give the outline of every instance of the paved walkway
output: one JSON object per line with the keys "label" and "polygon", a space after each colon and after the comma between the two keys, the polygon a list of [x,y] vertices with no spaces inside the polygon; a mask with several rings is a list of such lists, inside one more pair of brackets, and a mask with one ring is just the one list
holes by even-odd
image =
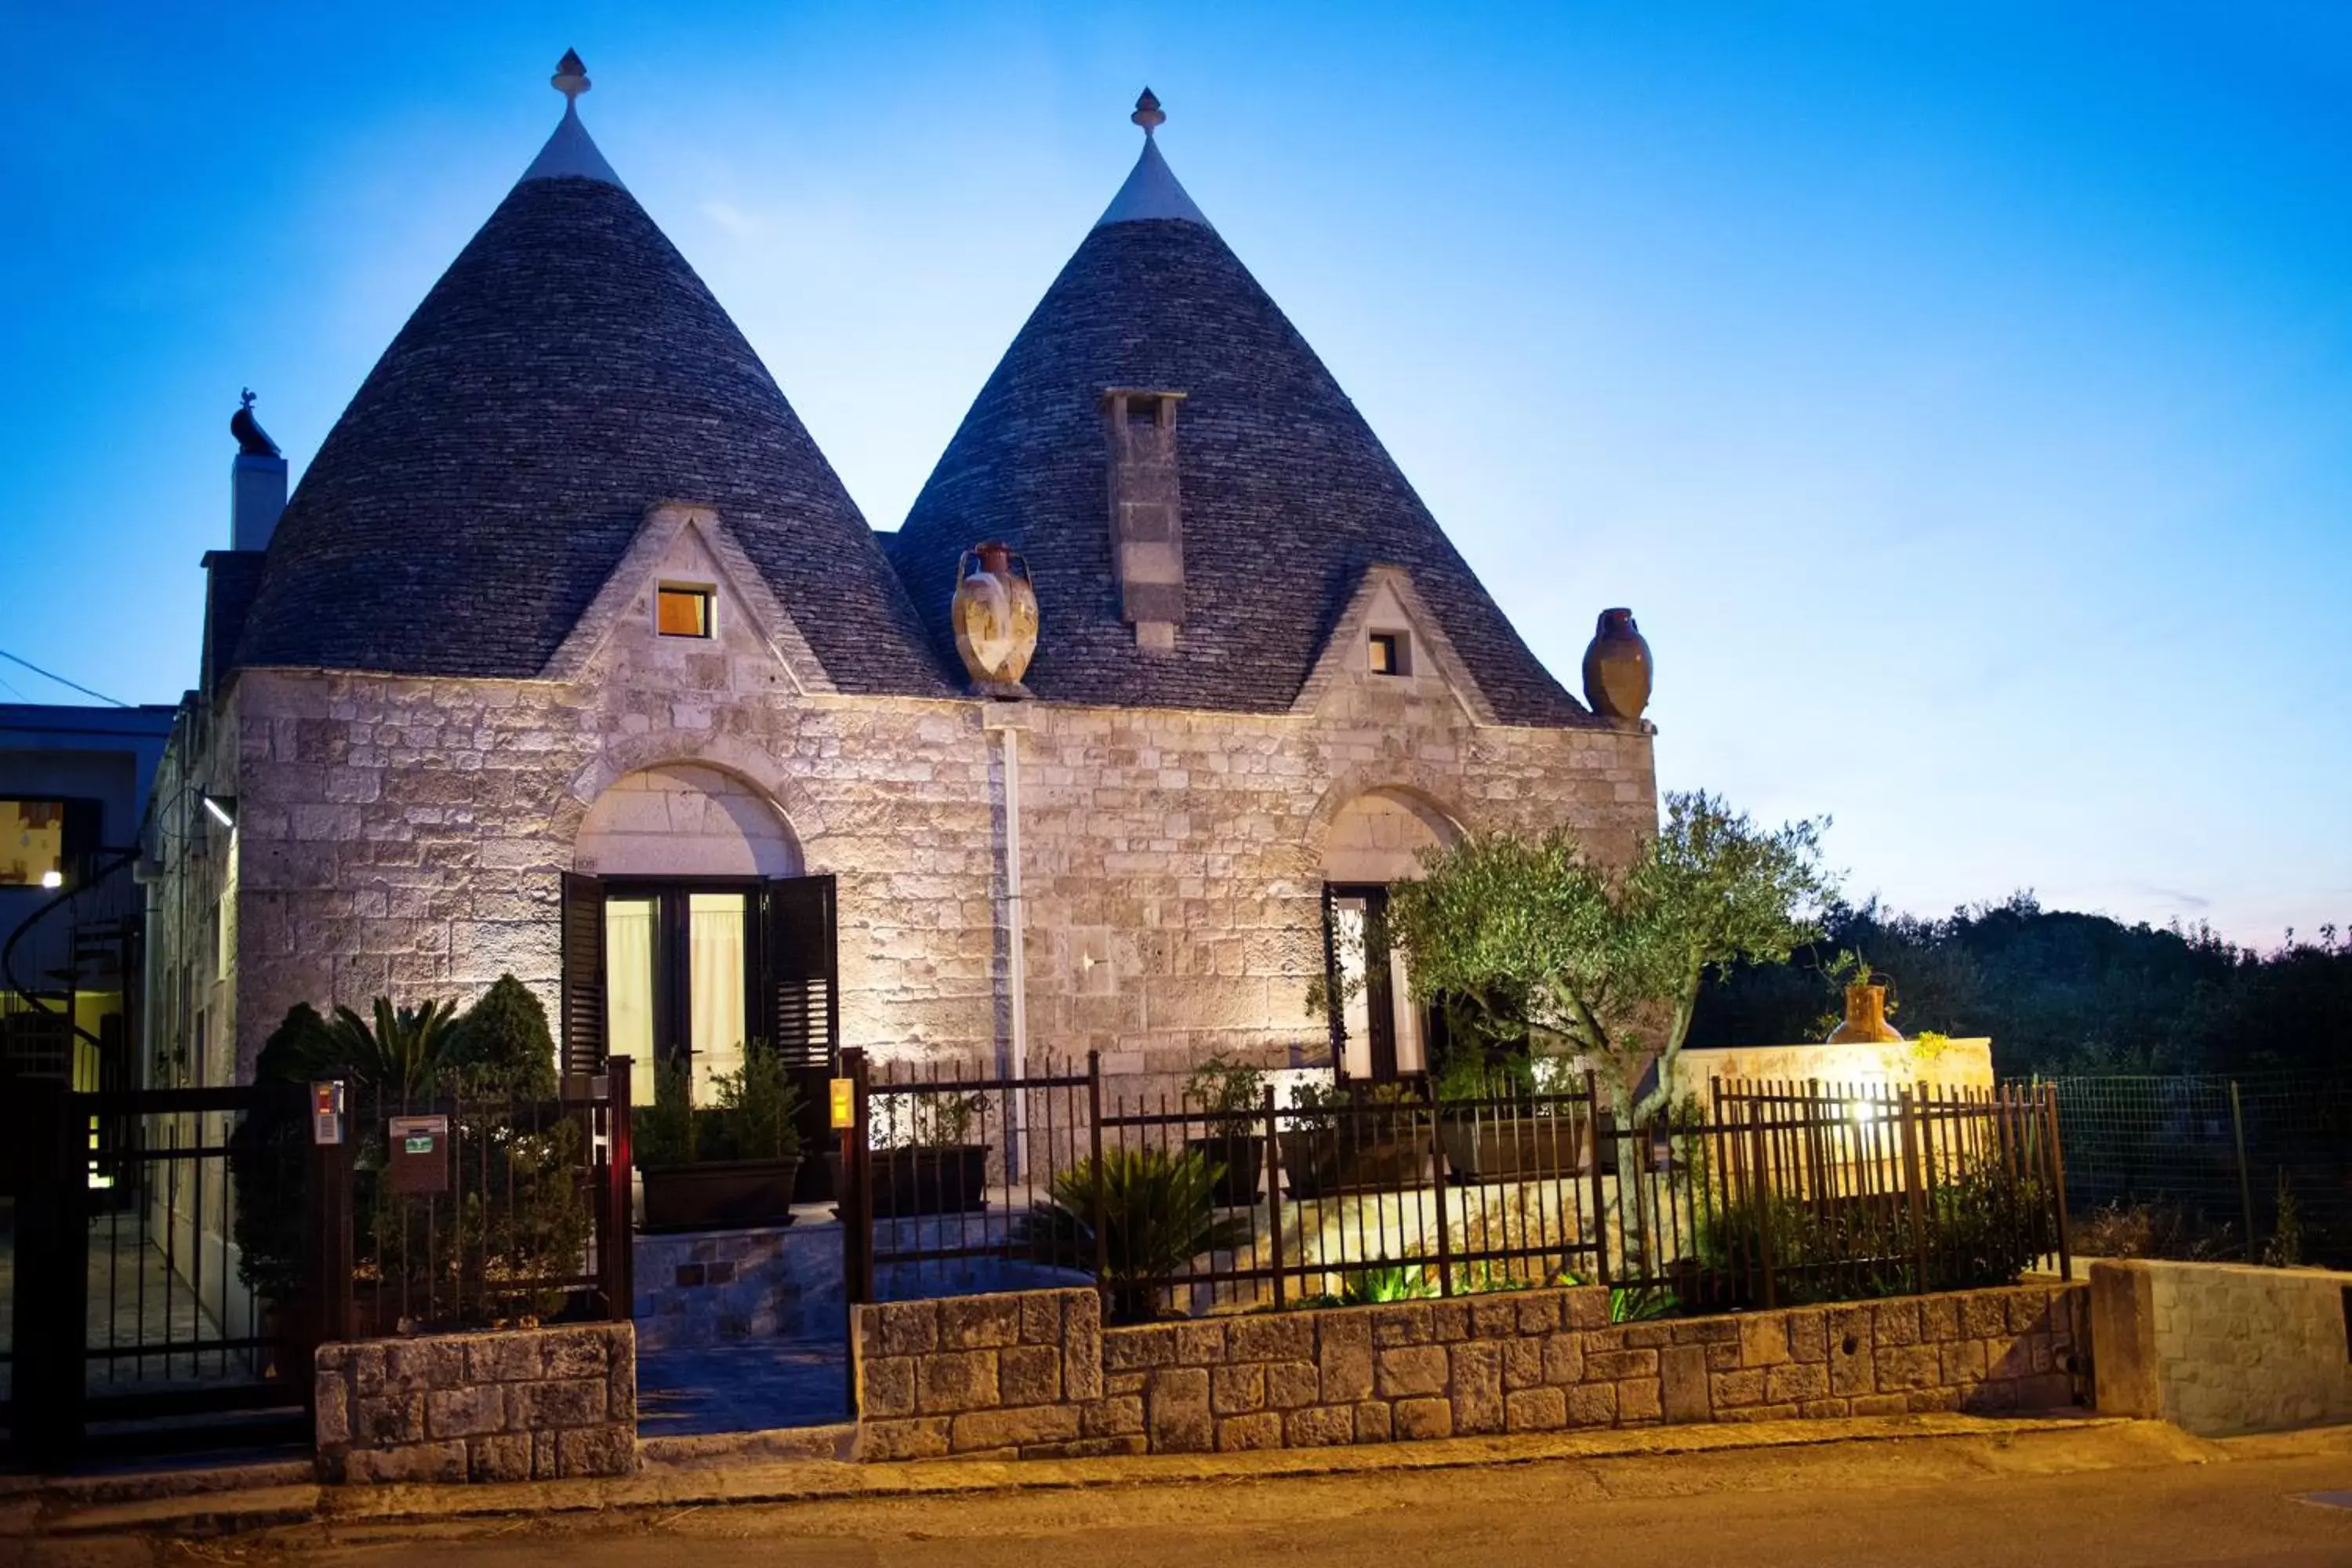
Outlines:
{"label": "paved walkway", "polygon": [[846,1345],[839,1336],[818,1341],[760,1340],[642,1352],[637,1360],[639,1437],[643,1439],[828,1425],[849,1419]]}

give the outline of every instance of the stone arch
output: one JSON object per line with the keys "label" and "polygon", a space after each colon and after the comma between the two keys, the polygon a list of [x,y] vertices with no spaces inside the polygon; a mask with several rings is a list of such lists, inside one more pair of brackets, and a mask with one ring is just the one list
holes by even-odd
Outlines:
{"label": "stone arch", "polygon": [[598,755],[576,773],[553,810],[549,837],[557,843],[575,843],[593,805],[623,777],[661,767],[698,766],[727,774],[765,801],[803,852],[825,832],[824,821],[814,802],[769,752],[732,735],[655,732],[609,739]]}
{"label": "stone arch", "polygon": [[1412,785],[1387,783],[1335,787],[1318,809],[1311,849],[1314,871],[1326,882],[1383,883],[1410,879],[1420,874],[1423,851],[1454,844],[1465,833],[1458,816],[1428,792]]}
{"label": "stone arch", "polygon": [[804,869],[802,849],[790,824],[770,796],[739,775],[700,762],[670,762],[628,772],[609,784],[584,810],[573,837],[572,864],[579,872],[604,877],[793,877]]}

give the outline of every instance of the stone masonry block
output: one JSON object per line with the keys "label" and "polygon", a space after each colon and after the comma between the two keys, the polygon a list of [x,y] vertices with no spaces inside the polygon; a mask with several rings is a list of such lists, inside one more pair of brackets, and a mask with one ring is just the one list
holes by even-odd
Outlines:
{"label": "stone masonry block", "polygon": [[1921,1340],[1927,1343],[1957,1339],[1960,1334],[1960,1299],[1953,1297],[1930,1297],[1918,1301]]}
{"label": "stone masonry block", "polygon": [[1081,1428],[1087,1437],[1105,1437],[1140,1435],[1146,1431],[1145,1402],[1141,1394],[1108,1397],[1084,1405],[1081,1409]]}
{"label": "stone masonry block", "polygon": [[1540,1338],[1531,1335],[1512,1337],[1499,1342],[1502,1349],[1504,1384],[1507,1390],[1525,1389],[1543,1384],[1543,1343]]}
{"label": "stone masonry block", "polygon": [[366,1398],[357,1401],[352,1414],[352,1440],[355,1447],[383,1451],[423,1442],[425,1436],[425,1394],[422,1393]]}
{"label": "stone masonry block", "polygon": [[[1227,1359],[1226,1325],[1212,1320],[1175,1324],[1175,1360],[1180,1365],[1215,1366],[1223,1364]],[[1255,1359],[1238,1356],[1234,1359]]]}
{"label": "stone masonry block", "polygon": [[1457,1434],[1475,1434],[1502,1431],[1505,1417],[1502,1379],[1502,1347],[1498,1342],[1474,1341],[1451,1346],[1452,1380],[1451,1392],[1454,1409],[1454,1423]]}
{"label": "stone masonry block", "polygon": [[612,1424],[559,1432],[558,1436],[558,1474],[563,1478],[623,1476],[635,1473],[638,1461],[634,1429]]}
{"label": "stone masonry block", "polygon": [[1398,1400],[1392,1406],[1392,1431],[1397,1440],[1422,1440],[1444,1438],[1453,1436],[1454,1407],[1451,1402],[1444,1398],[1417,1397]]}
{"label": "stone masonry block", "polygon": [[1110,1373],[1170,1366],[1176,1363],[1176,1340],[1172,1324],[1113,1329],[1102,1334],[1102,1369]]}
{"label": "stone masonry block", "polygon": [[383,1450],[354,1449],[342,1459],[345,1480],[357,1484],[441,1484],[464,1482],[467,1478],[470,1461],[466,1442],[460,1440],[434,1443],[416,1443]]}
{"label": "stone masonry block", "polygon": [[527,1431],[576,1427],[605,1422],[606,1383],[602,1376],[502,1385],[507,1405],[507,1429]]}
{"label": "stone masonry block", "polygon": [[1942,1373],[1937,1348],[1931,1345],[1902,1344],[1879,1349],[1874,1363],[1874,1384],[1880,1392],[1890,1393],[1924,1389],[1937,1385]]}
{"label": "stone masonry block", "polygon": [[1654,1377],[1622,1380],[1616,1384],[1618,1418],[1621,1425],[1661,1420],[1663,1413],[1660,1380]]}
{"label": "stone masonry block", "polygon": [[1368,1316],[1360,1311],[1328,1313],[1320,1325],[1318,1340],[1319,1394],[1321,1402],[1330,1404],[1350,1403],[1369,1398],[1374,1388],[1371,1324]]}
{"label": "stone masonry block", "polygon": [[597,1327],[540,1331],[541,1349],[541,1376],[551,1381],[601,1377],[609,1366],[611,1347],[607,1336]]}
{"label": "stone masonry block", "polygon": [[943,1457],[950,1453],[950,1417],[940,1416],[897,1420],[860,1421],[856,1439],[857,1458],[874,1463]]}
{"label": "stone masonry block", "polygon": [[1305,1361],[1286,1361],[1265,1363],[1266,1396],[1268,1406],[1279,1409],[1295,1408],[1317,1403],[1319,1396],[1319,1376],[1315,1363]]}
{"label": "stone masonry block", "polygon": [[1522,1294],[1515,1303],[1515,1332],[1524,1335],[1545,1334],[1558,1330],[1563,1325],[1562,1299],[1559,1293],[1551,1291],[1534,1291]]}
{"label": "stone masonry block", "polygon": [[1276,1411],[1232,1415],[1218,1421],[1216,1427],[1216,1447],[1222,1451],[1238,1451],[1282,1447],[1284,1440],[1284,1416]]}
{"label": "stone masonry block", "polygon": [[1213,1420],[1210,1408],[1208,1371],[1199,1368],[1163,1368],[1153,1372],[1147,1394],[1147,1428],[1155,1453],[1208,1451],[1213,1445]]}
{"label": "stone masonry block", "polygon": [[433,1391],[425,1395],[427,1436],[436,1439],[472,1436],[503,1431],[508,1421],[504,1389],[494,1383],[461,1388]]}
{"label": "stone masonry block", "polygon": [[860,1309],[862,1321],[869,1312],[879,1319],[879,1342],[875,1348],[877,1354],[925,1354],[939,1348],[939,1302],[932,1300],[884,1303],[877,1307]]}
{"label": "stone masonry block", "polygon": [[952,1417],[950,1435],[950,1451],[959,1454],[1011,1447],[1075,1440],[1080,1436],[1080,1414],[1077,1407],[1061,1404],[971,1411]]}
{"label": "stone masonry block", "polygon": [[1235,1320],[1230,1329],[1230,1356],[1234,1361],[1311,1361],[1317,1356],[1317,1318],[1325,1316],[1337,1317],[1357,1315],[1353,1313],[1297,1313],[1253,1316]]}
{"label": "stone masonry block", "polygon": [[1062,1326],[1064,1360],[1062,1379],[1065,1399],[1087,1400],[1102,1396],[1105,1368],[1104,1342],[1100,1321],[1101,1300],[1092,1289],[1064,1293]]}
{"label": "stone masonry block", "polygon": [[1507,1394],[1505,1401],[1506,1428],[1512,1432],[1557,1430],[1567,1424],[1566,1395],[1561,1389],[1551,1387],[1532,1387]]}
{"label": "stone masonry block", "polygon": [[1360,1444],[1388,1442],[1392,1435],[1392,1410],[1386,1402],[1367,1399],[1357,1403],[1354,1408],[1355,1442]]}
{"label": "stone masonry block", "polygon": [[2008,1332],[2006,1303],[2000,1291],[1972,1292],[1959,1300],[1959,1332],[1962,1337],[1981,1339],[2000,1336]]}
{"label": "stone masonry block", "polygon": [[1018,1298],[1020,1315],[1020,1342],[1031,1345],[1053,1345],[1058,1348],[1062,1339],[1063,1300],[1061,1292],[1034,1291],[1022,1293]]}
{"label": "stone masonry block", "polygon": [[1262,1363],[1253,1363],[1229,1366],[1221,1365],[1210,1368],[1212,1412],[1220,1416],[1238,1415],[1262,1410],[1266,1404],[1265,1368]]}
{"label": "stone masonry block", "polygon": [[1021,1340],[1021,1310],[1018,1297],[1003,1295],[948,1298],[937,1302],[939,1348],[947,1352],[992,1349],[1018,1344]]}
{"label": "stone masonry block", "polygon": [[890,1419],[911,1415],[917,1411],[916,1384],[917,1357],[904,1356],[859,1360],[857,1370],[859,1384],[857,1407],[862,1416],[877,1419]]}
{"label": "stone masonry block", "polygon": [[1354,1407],[1344,1406],[1312,1406],[1290,1411],[1283,1418],[1289,1446],[1301,1447],[1343,1446],[1353,1442],[1356,1424]]}
{"label": "stone masonry block", "polygon": [[1443,1300],[1429,1303],[1431,1338],[1437,1342],[1452,1342],[1470,1337],[1470,1302],[1455,1300]]}
{"label": "stone masonry block", "polygon": [[1705,1422],[1712,1416],[1712,1405],[1706,1364],[1706,1346],[1684,1344],[1660,1352],[1660,1389],[1663,1415],[1666,1421],[1679,1423]]}
{"label": "stone masonry block", "polygon": [[1543,1381],[1549,1384],[1565,1386],[1581,1382],[1584,1375],[1584,1352],[1582,1336],[1576,1331],[1551,1334],[1544,1339],[1542,1352]]}
{"label": "stone masonry block", "polygon": [[1919,1317],[1916,1301],[1879,1301],[1873,1308],[1874,1331],[1876,1344],[1881,1347],[1909,1346],[1919,1342]]}
{"label": "stone masonry block", "polygon": [[405,1393],[419,1393],[433,1389],[457,1387],[466,1382],[464,1347],[457,1342],[440,1338],[394,1342],[386,1347],[385,1376],[387,1388]]}
{"label": "stone masonry block", "polygon": [[1382,1348],[1426,1344],[1431,1339],[1428,1304],[1415,1302],[1390,1304],[1369,1309],[1375,1346]]}
{"label": "stone masonry block", "polygon": [[315,1380],[315,1435],[317,1444],[321,1447],[349,1444],[352,1436],[348,1384],[343,1373],[338,1371],[319,1373]]}
{"label": "stone masonry block", "polygon": [[1655,1376],[1659,1369],[1659,1352],[1654,1349],[1591,1352],[1585,1358],[1585,1378],[1589,1381],[1616,1381],[1634,1377]]}
{"label": "stone masonry block", "polygon": [[1766,1403],[1795,1403],[1830,1397],[1828,1368],[1822,1363],[1790,1363],[1767,1369]]}
{"label": "stone masonry block", "polygon": [[468,1462],[467,1479],[476,1483],[528,1481],[531,1479],[532,1442],[529,1434],[506,1434],[479,1436],[467,1445]]}
{"label": "stone masonry block", "polygon": [[917,1358],[917,1409],[925,1414],[951,1415],[994,1405],[1001,1402],[998,1376],[998,1353],[992,1350],[958,1352],[940,1352]]}
{"label": "stone masonry block", "polygon": [[490,1333],[474,1337],[465,1345],[467,1381],[475,1384],[535,1381],[542,1375],[542,1353],[535,1333]]}
{"label": "stone masonry block", "polygon": [[1381,1397],[1392,1400],[1410,1396],[1444,1394],[1451,1369],[1447,1352],[1444,1346],[1423,1344],[1380,1351],[1376,1369],[1376,1389]]}
{"label": "stone masonry block", "polygon": [[1866,1394],[1854,1396],[1849,1403],[1850,1415],[1857,1417],[1901,1415],[1907,1411],[1907,1403],[1903,1394]]}
{"label": "stone masonry block", "polygon": [[1469,1303],[1472,1336],[1483,1340],[1500,1340],[1517,1332],[1517,1304],[1505,1293],[1473,1298]]}
{"label": "stone masonry block", "polygon": [[1759,1368],[1716,1373],[1710,1375],[1710,1401],[1712,1409],[1718,1414],[1728,1409],[1759,1404],[1764,1401],[1767,1369]]}
{"label": "stone masonry block", "polygon": [[1987,1340],[1962,1339],[1937,1345],[1940,1368],[1940,1381],[1948,1385],[1965,1386],[1982,1381],[1986,1377],[1990,1362]]}
{"label": "stone masonry block", "polygon": [[1609,1290],[1603,1287],[1593,1286],[1572,1289],[1563,1293],[1565,1317],[1569,1327],[1577,1330],[1597,1330],[1607,1325],[1610,1311]]}
{"label": "stone masonry block", "polygon": [[1609,1383],[1581,1384],[1565,1390],[1569,1425],[1572,1427],[1604,1426],[1613,1424],[1616,1418],[1617,1384]]}
{"label": "stone masonry block", "polygon": [[1826,1362],[1829,1354],[1827,1313],[1818,1310],[1790,1313],[1788,1320],[1788,1336],[1791,1358],[1801,1363],[1820,1363]]}
{"label": "stone masonry block", "polygon": [[1062,1349],[1056,1345],[1015,1345],[998,1352],[1000,1397],[1007,1406],[1053,1404],[1062,1399]]}
{"label": "stone masonry block", "polygon": [[1762,1313],[1740,1320],[1739,1326],[1742,1366],[1752,1368],[1767,1367],[1791,1359],[1786,1321],[1780,1313]]}

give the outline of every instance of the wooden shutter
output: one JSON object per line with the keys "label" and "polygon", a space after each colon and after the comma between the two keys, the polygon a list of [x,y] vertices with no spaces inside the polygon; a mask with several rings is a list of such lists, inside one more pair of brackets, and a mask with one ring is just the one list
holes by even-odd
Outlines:
{"label": "wooden shutter", "polygon": [[599,879],[565,872],[562,889],[562,1029],[561,1050],[563,1073],[589,1077],[601,1070],[606,1054],[604,892]]}
{"label": "wooden shutter", "polygon": [[1325,970],[1325,997],[1335,1077],[1344,1079],[1347,1074],[1346,1060],[1347,1035],[1344,1003],[1341,997],[1341,973],[1336,924],[1335,885],[1326,882],[1321,892],[1322,932]]}
{"label": "wooden shutter", "polygon": [[772,1044],[787,1068],[830,1070],[836,1058],[839,1038],[835,880],[828,875],[771,880],[762,886],[765,984]]}

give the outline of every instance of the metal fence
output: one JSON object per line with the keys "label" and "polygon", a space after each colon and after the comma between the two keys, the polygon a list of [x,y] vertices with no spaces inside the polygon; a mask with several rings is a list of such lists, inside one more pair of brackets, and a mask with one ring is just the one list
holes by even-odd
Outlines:
{"label": "metal fence", "polygon": [[1714,1110],[1632,1129],[1615,1125],[1589,1080],[1577,1091],[1437,1101],[1418,1083],[1213,1103],[1105,1078],[1096,1056],[1018,1079],[916,1065],[873,1066],[850,1051],[854,1121],[844,1135],[841,1197],[851,1298],[873,1300],[1094,1282],[1117,1319],[1451,1295],[1576,1279],[1618,1286],[1624,1311],[1727,1307],[1929,1290],[2007,1279],[2042,1258],[2066,1267],[2066,1229],[2054,1120],[2047,1094],[1719,1085]]}
{"label": "metal fence", "polygon": [[2054,1098],[2066,1153],[2068,1197],[2089,1249],[2109,1253],[2352,1266],[2352,1076],[2270,1074],[2067,1077],[2042,1081]]}

